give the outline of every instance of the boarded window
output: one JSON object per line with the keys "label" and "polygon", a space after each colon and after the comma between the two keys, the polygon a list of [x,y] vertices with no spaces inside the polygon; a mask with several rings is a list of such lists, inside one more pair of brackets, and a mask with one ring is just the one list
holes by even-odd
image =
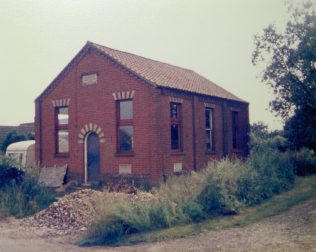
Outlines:
{"label": "boarded window", "polygon": [[59,130],[58,133],[58,152],[61,153],[68,153],[69,151],[69,134],[68,130]]}
{"label": "boarded window", "polygon": [[126,120],[133,119],[133,101],[131,100],[127,100],[125,101],[120,101],[119,103],[120,109],[119,107],[120,115],[120,120]]}
{"label": "boarded window", "polygon": [[61,107],[59,108],[58,109],[58,124],[60,125],[64,125],[68,124],[68,107]]}

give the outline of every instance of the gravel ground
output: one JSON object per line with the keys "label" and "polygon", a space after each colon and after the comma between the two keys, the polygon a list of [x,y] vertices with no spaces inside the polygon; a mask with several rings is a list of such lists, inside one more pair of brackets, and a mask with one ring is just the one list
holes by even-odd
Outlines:
{"label": "gravel ground", "polygon": [[33,232],[28,231],[21,225],[21,221],[11,218],[0,221],[0,252],[13,252],[17,251],[32,252],[43,251],[47,252],[80,251],[151,251],[149,252],[160,251],[291,251],[316,251],[316,200],[312,200],[301,205],[296,206],[283,214],[265,219],[257,223],[241,228],[233,228],[225,230],[207,232],[196,236],[180,239],[160,242],[140,244],[131,246],[111,248],[106,247],[80,248],[72,244],[80,237],[77,235],[47,237],[40,235],[46,232],[39,228]]}

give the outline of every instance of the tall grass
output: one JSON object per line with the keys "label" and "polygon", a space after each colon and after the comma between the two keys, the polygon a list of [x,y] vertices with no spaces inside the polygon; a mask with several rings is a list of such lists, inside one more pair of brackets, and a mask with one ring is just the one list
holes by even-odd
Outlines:
{"label": "tall grass", "polygon": [[238,213],[242,207],[258,204],[274,195],[292,187],[295,179],[295,163],[288,152],[283,150],[284,139],[278,135],[267,137],[263,135],[252,135],[251,152],[249,158],[243,161],[226,159],[215,162],[198,173],[193,172],[189,175],[171,177],[155,191],[156,199],[150,202],[118,200],[109,206],[101,203],[94,222],[89,229],[89,236],[85,244],[114,244],[132,234],[167,228],[178,225],[197,222],[213,216],[232,214]]}
{"label": "tall grass", "polygon": [[3,217],[11,215],[18,217],[23,217],[34,213],[46,207],[55,200],[55,193],[51,190],[40,185],[36,177],[31,173],[23,171],[19,168],[13,163],[9,160],[2,156],[0,156],[0,217]]}
{"label": "tall grass", "polygon": [[[150,202],[134,201],[134,202],[123,199],[114,201],[111,205],[102,205],[97,212],[96,218],[89,231],[89,236],[86,244],[114,244],[132,234],[172,227],[176,225],[198,222],[212,216],[235,214],[243,207],[257,204],[270,197],[275,193],[278,193],[291,187],[294,181],[293,165],[284,160],[287,156],[279,155],[273,159],[274,165],[270,168],[278,171],[271,171],[263,167],[257,167],[259,160],[254,158],[244,162],[240,161],[236,161],[232,162],[227,159],[216,162],[211,166],[200,172],[172,178],[160,187],[156,193],[156,198]],[[267,162],[270,157],[267,156],[266,160],[260,160]]]}

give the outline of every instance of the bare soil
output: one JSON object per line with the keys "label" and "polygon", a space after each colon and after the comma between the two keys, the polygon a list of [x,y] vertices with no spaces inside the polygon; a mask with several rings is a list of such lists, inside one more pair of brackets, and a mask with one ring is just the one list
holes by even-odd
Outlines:
{"label": "bare soil", "polygon": [[316,251],[316,201],[315,199],[296,206],[280,215],[267,218],[257,223],[244,227],[240,227],[217,231],[208,231],[198,235],[186,238],[150,243],[139,244],[131,246],[117,247],[99,247],[81,248],[75,245],[74,242],[84,235],[84,231],[76,235],[58,236],[50,237],[45,230],[39,229],[27,229],[21,225],[21,220],[17,220],[13,218],[8,218],[0,221],[0,252],[17,252],[21,251],[28,252],[61,252],[65,251],[69,252],[76,251],[125,251],[129,252],[134,251],[205,251]]}

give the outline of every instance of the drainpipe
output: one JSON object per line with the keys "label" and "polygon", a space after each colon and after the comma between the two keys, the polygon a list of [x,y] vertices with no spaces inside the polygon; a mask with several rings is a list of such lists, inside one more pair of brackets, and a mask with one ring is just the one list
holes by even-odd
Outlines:
{"label": "drainpipe", "polygon": [[39,97],[37,105],[38,107],[38,112],[37,119],[39,126],[39,131],[38,129],[39,137],[39,166],[43,165],[42,164],[42,99],[40,98]]}
{"label": "drainpipe", "polygon": [[193,170],[197,170],[196,163],[196,124],[195,126],[196,122],[195,107],[195,97],[193,94],[192,99],[192,143],[193,159]]}
{"label": "drainpipe", "polygon": [[228,154],[228,140],[227,119],[227,104],[225,101],[222,105],[222,130],[223,128],[222,135],[222,139],[223,153],[223,157],[226,157]]}

